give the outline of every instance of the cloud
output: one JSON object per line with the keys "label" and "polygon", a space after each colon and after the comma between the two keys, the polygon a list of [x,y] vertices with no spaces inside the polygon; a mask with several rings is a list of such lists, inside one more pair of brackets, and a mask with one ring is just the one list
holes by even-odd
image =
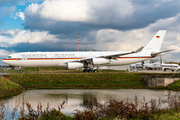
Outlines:
{"label": "cloud", "polygon": [[[98,0],[94,1],[90,0],[65,0],[67,1],[61,0],[45,0],[42,4],[34,3],[28,6],[24,12],[25,20],[25,29],[35,29],[42,30],[44,29],[50,31],[50,33],[58,33],[63,32],[64,29],[66,33],[68,32],[72,32],[75,30],[89,31],[93,30],[108,29],[124,30],[140,29],[149,26],[149,24],[154,23],[159,19],[163,19],[170,18],[177,15],[180,11],[179,6],[180,2],[174,1],[163,0],[155,1],[157,0],[147,1],[139,0],[135,1],[129,0],[113,0],[111,1],[107,0],[101,1],[103,0]],[[73,26],[73,29],[70,27]]]}
{"label": "cloud", "polygon": [[[25,20],[24,12],[16,12],[15,16],[17,16],[21,18],[21,20],[25,21],[23,20]],[[16,17],[15,18],[16,20]]]}
{"label": "cloud", "polygon": [[[9,55],[14,53],[16,52],[12,50],[11,52],[11,50],[9,51],[10,50],[0,49],[0,58],[1,60],[5,58]],[[5,64],[1,61],[0,60],[0,65],[4,65]]]}
{"label": "cloud", "polygon": [[[15,51],[10,51],[2,49],[0,49],[0,58],[1,60],[5,58],[9,55],[15,53]],[[1,61],[0,60],[0,65],[4,65],[5,64]]]}
{"label": "cloud", "polygon": [[[3,18],[7,17],[8,16],[12,16],[14,12],[16,9],[16,7],[14,6],[9,6],[7,7],[0,7],[0,26],[4,25],[5,23]],[[0,4],[0,6],[1,6],[1,5]]]}
{"label": "cloud", "polygon": [[24,17],[24,12],[20,12],[16,13],[15,17],[13,14],[15,13],[16,9],[16,5],[24,5],[31,2],[37,3],[41,1],[41,2],[45,0],[22,0],[24,1],[18,0],[1,0],[0,3],[0,25],[3,25],[5,23],[3,19],[1,18],[4,17],[10,16],[13,17],[15,20],[17,17],[17,16],[21,18],[22,20],[26,19]]}
{"label": "cloud", "polygon": [[13,51],[9,51],[2,49],[0,49],[0,53],[1,57],[5,57],[9,55],[9,54],[16,53]]}
{"label": "cloud", "polygon": [[92,47],[92,45],[95,49],[110,50],[126,50],[128,51],[135,50],[140,47],[146,45],[151,38],[156,34],[158,30],[167,30],[167,33],[163,42],[163,44],[161,48],[161,50],[175,49],[177,50],[172,52],[166,53],[168,55],[163,57],[166,59],[177,61],[177,55],[176,57],[173,55],[179,52],[180,52],[180,47],[179,49],[180,43],[179,44],[180,38],[180,32],[179,34],[180,28],[180,24],[179,26],[180,21],[179,14],[178,14],[175,16],[171,17],[157,20],[157,21],[143,28],[139,29],[128,30],[126,31],[111,29],[103,29],[95,31],[94,32],[95,38],[94,42],[95,43],[88,45]]}
{"label": "cloud", "polygon": [[85,20],[85,24],[95,25],[106,26],[115,26],[115,24],[118,25],[126,24],[130,21],[127,20],[133,15],[134,11],[134,7],[131,3],[131,2],[123,0],[115,0],[111,1],[107,0],[103,1],[101,0],[98,0],[94,1],[87,1],[90,3],[88,4],[90,9],[89,10],[89,18],[86,22]]}
{"label": "cloud", "polygon": [[180,46],[179,48],[180,44],[177,45],[169,45],[168,48],[171,49],[176,49],[173,51],[177,53],[180,52]]}
{"label": "cloud", "polygon": [[167,29],[171,30],[171,31],[175,29],[179,29],[180,15],[180,13],[172,17],[162,19],[158,19],[157,21],[149,25],[149,26],[152,31],[162,29]]}
{"label": "cloud", "polygon": [[[95,1],[89,0],[65,0],[67,1],[61,0],[46,0],[41,4],[33,3],[27,7],[25,11],[24,10],[25,20],[25,28],[28,29],[44,29],[44,28],[49,31],[54,33],[58,33],[55,31],[51,31],[52,29],[57,27],[63,30],[64,29],[69,29],[69,32],[71,32],[75,29],[82,29],[88,31],[91,29],[112,28],[116,28],[120,26],[121,25],[128,24],[130,16],[132,16],[133,12],[134,11],[133,6],[129,1],[119,0],[108,1],[108,0],[104,1],[100,0]],[[74,28],[74,29],[68,28],[71,26],[75,27]]]}
{"label": "cloud", "polygon": [[[27,12],[32,14],[36,14],[38,13],[40,15],[41,19],[49,20],[62,21],[86,21],[86,20],[88,16],[87,11],[88,13],[88,4],[86,0],[83,1],[79,0],[65,0],[67,1],[61,0],[57,1],[57,0],[52,1],[46,0],[41,5],[37,6],[37,4],[32,4],[32,5],[28,7]],[[39,12],[34,12],[33,10],[37,10]],[[54,7],[51,7],[52,6]]]}
{"label": "cloud", "polygon": [[32,32],[29,30],[24,30],[20,31],[12,40],[11,38],[10,44],[25,43],[40,43],[46,41],[57,41],[58,39],[57,40],[56,35],[52,35],[50,34],[46,31],[41,31],[43,32],[37,31]]}
{"label": "cloud", "polygon": [[[29,44],[37,43],[41,43],[49,41],[54,42],[58,40],[57,35],[52,35],[50,34],[46,31],[33,31],[33,32],[29,30],[21,30],[23,31],[17,30],[9,30],[7,31],[0,31],[0,39],[1,47],[9,47],[22,43],[31,43]],[[14,37],[12,38],[6,37],[3,35],[10,35]]]}
{"label": "cloud", "polygon": [[3,17],[10,15],[14,14],[13,13],[16,9],[16,7],[15,6],[11,6],[9,7],[4,7],[0,8],[0,16]]}
{"label": "cloud", "polygon": [[13,37],[14,36],[21,30],[17,29],[14,29],[16,30],[11,29],[9,30],[0,30],[0,35],[4,35]]}
{"label": "cloud", "polygon": [[61,0],[46,0],[41,4],[33,3],[27,7],[25,11],[25,15],[29,17],[30,20],[33,16],[33,18],[38,19],[36,18],[43,20],[64,21],[81,22],[94,23],[95,21],[97,22],[101,22],[106,21],[113,17],[113,19],[119,20],[128,16],[132,14],[133,12],[133,8],[130,2],[122,0],[115,0],[112,2],[113,1],[104,0],[106,1],[99,0],[95,1],[87,0],[65,0],[67,1]]}
{"label": "cloud", "polygon": [[156,33],[151,34],[145,27],[144,29],[134,30],[127,31],[123,31],[111,29],[103,29],[96,31],[96,37],[95,39],[96,43],[91,44],[91,48],[92,46],[96,49],[99,50],[103,50],[118,51],[116,50],[123,51],[130,51],[135,50],[140,47],[145,45],[155,34]]}

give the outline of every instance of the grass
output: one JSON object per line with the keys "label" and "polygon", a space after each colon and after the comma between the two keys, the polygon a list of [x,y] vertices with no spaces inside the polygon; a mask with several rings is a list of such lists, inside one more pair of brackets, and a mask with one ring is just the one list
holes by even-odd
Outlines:
{"label": "grass", "polygon": [[134,73],[94,73],[96,74],[90,73],[83,73],[73,74],[75,73],[69,74],[71,73],[65,74],[46,74],[40,73],[32,74],[24,73],[22,74],[11,74],[10,77],[20,82],[22,82],[24,87],[29,88],[27,87],[33,88],[31,87],[40,88],[46,88],[50,87],[50,88],[54,87],[65,88],[107,88],[148,88],[140,81],[142,80],[140,76],[138,74]]}
{"label": "grass", "polygon": [[162,78],[160,77],[165,77],[170,78],[168,77],[173,78],[180,78],[180,73],[139,73],[139,75],[144,76],[155,77]]}
{"label": "grass", "polygon": [[175,82],[174,83],[166,87],[167,89],[172,90],[179,91],[180,89],[180,80]]}
{"label": "grass", "polygon": [[169,113],[171,114],[167,113],[161,114],[160,116],[156,115],[154,115],[154,119],[157,120],[179,120],[180,118],[180,113],[172,112],[174,113]]}
{"label": "grass", "polygon": [[18,84],[13,82],[9,80],[4,78],[5,77],[0,77],[0,98],[4,97],[11,96],[18,94],[25,90],[23,87]]}
{"label": "grass", "polygon": [[151,88],[147,87],[142,81],[142,80],[141,76],[160,77],[180,77],[180,75],[179,74],[161,73],[163,74],[157,73],[132,73],[112,72],[101,72],[99,73],[31,73],[15,74],[11,74],[10,77],[22,83],[25,88],[74,88],[90,88],[90,89],[94,88],[98,89],[103,88],[108,88],[131,89],[131,88],[136,89],[142,89],[140,88],[148,89],[146,88],[153,89],[161,89],[176,90],[180,90],[180,81],[178,81],[167,87],[163,87]]}
{"label": "grass", "polygon": [[[60,67],[35,67],[37,68],[33,67],[25,68],[27,67],[21,69],[24,71],[22,72],[27,73],[83,73],[83,71],[81,70],[75,70],[63,69]],[[4,69],[0,69],[0,72],[4,73],[4,72],[8,73],[6,72],[11,73],[19,73],[20,71],[20,69],[11,69],[4,71]],[[102,73],[103,71],[103,73],[106,72],[128,72],[124,70],[110,70],[106,69],[108,70],[97,70]]]}
{"label": "grass", "polygon": [[39,67],[34,68],[36,67],[31,67],[29,68],[22,68],[23,71],[28,72],[35,71],[39,71]]}

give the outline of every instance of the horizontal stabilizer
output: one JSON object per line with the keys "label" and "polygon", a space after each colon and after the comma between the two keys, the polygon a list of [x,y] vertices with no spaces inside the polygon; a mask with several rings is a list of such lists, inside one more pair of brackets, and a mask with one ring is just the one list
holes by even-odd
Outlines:
{"label": "horizontal stabilizer", "polygon": [[154,57],[161,54],[162,53],[173,51],[176,49],[170,49],[172,50],[168,50],[157,52],[153,52],[152,51],[151,56]]}

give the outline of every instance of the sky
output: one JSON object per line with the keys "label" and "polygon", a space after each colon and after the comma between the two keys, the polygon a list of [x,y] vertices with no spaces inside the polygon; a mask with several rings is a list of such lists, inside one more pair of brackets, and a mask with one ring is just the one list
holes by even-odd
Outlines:
{"label": "sky", "polygon": [[176,49],[175,51],[164,54],[162,58],[166,61],[180,62],[180,0],[0,0],[0,65],[3,64],[2,59],[13,53],[31,51],[29,52],[40,51],[65,51],[67,42],[67,51],[77,51],[78,41],[78,33],[80,33],[79,42],[81,51],[88,49],[116,51],[122,50],[123,51],[132,51],[137,49],[142,46],[146,45],[151,38],[160,30],[168,30],[162,45],[161,50]]}

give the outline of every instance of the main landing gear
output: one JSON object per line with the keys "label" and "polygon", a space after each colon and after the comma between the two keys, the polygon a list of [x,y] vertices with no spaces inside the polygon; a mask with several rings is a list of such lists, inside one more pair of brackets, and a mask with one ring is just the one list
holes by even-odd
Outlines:
{"label": "main landing gear", "polygon": [[90,69],[86,68],[82,71],[85,72],[90,72],[88,73],[94,72],[95,73],[99,71],[96,69]]}

